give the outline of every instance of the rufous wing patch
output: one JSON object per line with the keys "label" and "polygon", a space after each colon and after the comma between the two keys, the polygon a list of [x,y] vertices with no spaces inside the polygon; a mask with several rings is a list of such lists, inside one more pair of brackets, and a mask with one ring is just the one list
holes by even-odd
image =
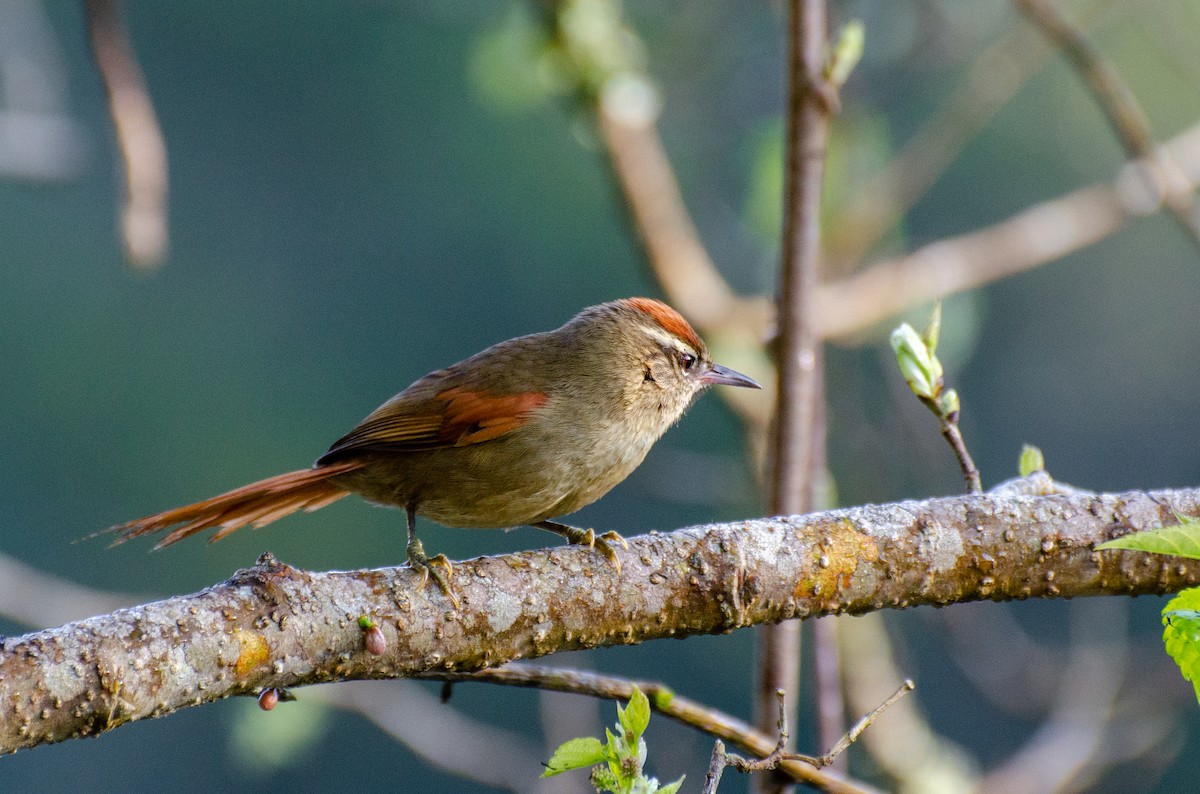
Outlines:
{"label": "rufous wing patch", "polygon": [[459,387],[453,387],[438,394],[437,399],[445,401],[446,410],[443,424],[438,434],[439,440],[455,446],[462,446],[486,441],[499,437],[516,429],[530,420],[532,412],[546,403],[548,396],[542,392],[528,392],[517,394],[501,395]]}

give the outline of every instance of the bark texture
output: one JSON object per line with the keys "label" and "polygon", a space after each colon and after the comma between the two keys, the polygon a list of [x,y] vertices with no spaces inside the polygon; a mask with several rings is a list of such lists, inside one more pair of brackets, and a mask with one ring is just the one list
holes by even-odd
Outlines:
{"label": "bark texture", "polygon": [[[1032,495],[1002,488],[995,492],[698,527],[632,538],[619,570],[588,548],[566,547],[457,562],[453,579],[463,604],[459,610],[407,568],[317,573],[298,570],[265,555],[257,564],[206,590],[0,641],[0,753],[103,732],[120,725],[233,695],[255,694],[266,686],[292,687],[331,681],[471,670],[561,651],[707,633],[818,615],[992,599],[1167,593],[1200,583],[1200,562],[1132,552],[1093,551],[1094,544],[1131,531],[1175,523],[1174,513],[1200,517],[1200,489],[1115,494],[1055,493]],[[365,613],[381,628],[387,645],[383,655],[368,654],[357,618]]]}

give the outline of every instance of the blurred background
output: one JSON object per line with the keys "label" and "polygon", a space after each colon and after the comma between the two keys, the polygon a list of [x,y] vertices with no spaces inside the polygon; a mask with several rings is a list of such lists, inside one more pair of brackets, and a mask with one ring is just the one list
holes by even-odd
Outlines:
{"label": "blurred background", "polygon": [[[643,253],[588,106],[546,47],[545,4],[501,1],[127,3],[124,16],[165,140],[170,169],[169,248],[160,266],[127,265],[120,237],[122,169],[79,3],[0,0],[0,554],[89,589],[147,599],[201,590],[269,550],[295,566],[322,569],[395,565],[404,559],[402,516],[352,500],[211,546],[196,541],[149,554],[149,543],[72,542],[106,526],[308,464],[369,411],[417,377],[506,337],[557,326],[584,306],[627,295],[663,296]],[[1011,5],[980,0],[832,2],[834,21],[863,20],[867,44],[833,127],[826,206],[830,280],[1083,189],[1117,181],[1126,155],[1078,76]],[[988,487],[1014,475],[1022,442],[1040,445],[1056,479],[1100,491],[1194,485],[1200,478],[1199,251],[1172,215],[1152,213],[1044,265],[947,299],[941,351],[963,400],[963,430]],[[952,606],[838,620],[861,628],[846,663],[870,683],[896,671],[919,684],[912,705],[931,748],[920,790],[1185,791],[1195,779],[1196,700],[1159,643],[1161,599]],[[130,725],[103,737],[25,751],[0,761],[0,789],[53,791],[214,790],[501,791],[506,787],[453,776],[418,753],[471,756],[467,738],[484,736],[518,766],[508,790],[534,790],[550,747],[613,722],[612,704],[480,685],[458,685],[448,707],[435,703],[437,686],[399,681],[375,690],[440,747],[415,750],[351,709],[330,707],[315,691],[266,715],[247,697]],[[771,295],[777,279],[785,24],[779,3],[649,1],[620,6],[595,0],[580,14],[625,14],[620,50],[637,67],[698,233],[723,276],[742,295]],[[840,505],[959,493],[962,477],[926,411],[903,389],[886,342],[897,316],[839,335],[827,350],[830,469]],[[636,474],[574,522],[630,534],[763,514],[754,461],[737,416],[710,393],[667,435]],[[1160,141],[1182,134],[1200,120],[1200,7],[1186,0],[1060,2],[1132,87]],[[745,631],[547,660],[664,682],[715,707],[749,717],[753,635]],[[656,716],[648,734],[652,773],[699,791],[711,740]],[[884,194],[874,179],[922,139],[945,161],[886,224],[863,201]],[[539,531],[478,532],[424,526],[425,547],[455,559],[553,544]],[[852,750],[851,773],[885,787],[905,787],[883,718],[877,743]],[[55,622],[31,603],[0,610],[0,634],[17,634]],[[800,748],[818,752],[808,719],[794,729]],[[745,791],[745,778],[729,771],[720,790]],[[962,123],[957,137],[929,122],[944,117]],[[587,791],[582,772],[555,791]],[[905,316],[922,328],[927,306]]]}

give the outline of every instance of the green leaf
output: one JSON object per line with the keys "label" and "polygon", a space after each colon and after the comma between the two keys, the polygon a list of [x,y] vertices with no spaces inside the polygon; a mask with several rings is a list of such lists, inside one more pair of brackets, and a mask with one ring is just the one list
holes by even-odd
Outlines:
{"label": "green leaf", "polygon": [[1019,473],[1021,477],[1027,477],[1036,472],[1045,471],[1044,457],[1042,451],[1038,447],[1028,444],[1024,444],[1021,451],[1019,459]]}
{"label": "green leaf", "polygon": [[903,323],[891,333],[890,340],[896,356],[897,363],[906,382],[912,391],[920,398],[935,399],[941,386],[942,370],[940,363],[930,352],[925,342],[908,323]]}
{"label": "green leaf", "polygon": [[542,773],[543,778],[555,775],[567,771],[591,766],[605,761],[605,750],[600,741],[594,737],[580,737],[569,740],[558,747],[547,764],[547,769]]}
{"label": "green leaf", "polygon": [[681,786],[686,776],[681,776],[679,779],[658,789],[658,794],[676,794]]}
{"label": "green leaf", "polygon": [[1200,559],[1200,520],[1176,514],[1180,524],[1130,534],[1096,545],[1097,549],[1115,549],[1132,550],[1184,557],[1194,559]]}
{"label": "green leaf", "polygon": [[928,352],[931,357],[935,356],[939,340],[942,321],[942,305],[940,300],[936,300],[933,305],[929,322],[925,330],[921,335],[921,339],[927,348]]}
{"label": "green leaf", "polygon": [[843,86],[850,74],[861,59],[864,50],[865,30],[863,23],[859,20],[852,20],[844,25],[838,33],[837,39],[826,66],[826,76],[833,85],[838,87]]}
{"label": "green leaf", "polygon": [[943,418],[953,421],[961,409],[960,399],[955,389],[947,389],[935,400],[935,404],[938,410],[938,415]]}
{"label": "green leaf", "polygon": [[650,717],[650,707],[648,697],[635,685],[627,707],[623,711],[618,705],[618,718],[622,728],[636,739],[646,731]]}
{"label": "green leaf", "polygon": [[1164,627],[1163,640],[1166,651],[1175,661],[1179,667],[1184,678],[1192,682],[1199,702],[1200,702],[1200,588],[1193,588],[1181,592],[1164,607],[1162,617]]}

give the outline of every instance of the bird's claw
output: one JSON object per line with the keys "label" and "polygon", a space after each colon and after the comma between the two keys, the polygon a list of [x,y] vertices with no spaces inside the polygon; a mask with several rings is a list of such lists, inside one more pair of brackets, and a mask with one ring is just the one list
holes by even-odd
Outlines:
{"label": "bird's claw", "polygon": [[621,571],[621,564],[614,547],[619,544],[624,550],[629,548],[627,541],[618,533],[614,531],[608,531],[597,537],[594,530],[590,528],[585,530],[580,530],[577,536],[569,538],[570,542],[580,545],[584,545],[601,553],[614,567],[619,575]]}
{"label": "bird's claw", "polygon": [[617,556],[615,546],[619,545],[626,550],[630,547],[621,535],[614,531],[608,531],[597,537],[593,529],[583,529],[547,520],[536,523],[532,526],[552,532],[566,538],[570,544],[586,546],[599,552],[613,565],[619,575],[621,571],[621,563]]}
{"label": "bird's claw", "polygon": [[451,602],[455,610],[459,609],[460,603],[450,580],[453,575],[453,566],[449,559],[442,553],[430,558],[426,555],[420,542],[416,541],[408,547],[408,559],[410,568],[421,571],[421,590],[425,587],[431,578],[438,586],[441,591]]}
{"label": "bird's claw", "polygon": [[619,544],[623,549],[628,550],[629,546],[628,542],[620,534],[615,531],[610,530],[600,536],[600,540]]}
{"label": "bird's claw", "polygon": [[602,554],[613,566],[619,575],[622,569],[621,563],[616,553],[615,547],[617,544],[621,545],[624,549],[628,549],[628,544],[623,537],[614,531],[608,531],[594,540],[594,548]]}

